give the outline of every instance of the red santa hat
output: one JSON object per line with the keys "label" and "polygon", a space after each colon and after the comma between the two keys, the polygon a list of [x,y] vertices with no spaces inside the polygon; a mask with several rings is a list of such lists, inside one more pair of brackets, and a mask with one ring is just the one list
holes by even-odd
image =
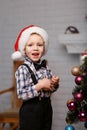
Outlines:
{"label": "red santa hat", "polygon": [[15,51],[12,55],[12,59],[14,60],[18,60],[24,57],[25,55],[24,48],[29,38],[29,37],[32,33],[36,33],[40,35],[43,39],[45,43],[45,53],[47,51],[48,45],[48,35],[46,31],[42,28],[34,25],[30,25],[30,26],[23,28],[19,34],[17,39],[15,45],[14,44]]}

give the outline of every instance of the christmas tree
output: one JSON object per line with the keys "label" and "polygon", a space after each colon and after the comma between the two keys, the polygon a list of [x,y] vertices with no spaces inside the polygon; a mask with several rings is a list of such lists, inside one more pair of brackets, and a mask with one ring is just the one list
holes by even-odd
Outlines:
{"label": "christmas tree", "polygon": [[[87,50],[86,50],[82,53],[81,58],[81,65],[78,66],[74,66],[71,70],[71,74],[74,76],[75,80],[75,85],[72,91],[72,99],[69,99],[66,104],[68,108],[68,111],[66,115],[66,120],[67,124],[69,124],[78,123],[79,121],[84,122],[86,123],[85,127],[87,128],[86,125],[87,127]],[[67,128],[66,130],[68,130]]]}

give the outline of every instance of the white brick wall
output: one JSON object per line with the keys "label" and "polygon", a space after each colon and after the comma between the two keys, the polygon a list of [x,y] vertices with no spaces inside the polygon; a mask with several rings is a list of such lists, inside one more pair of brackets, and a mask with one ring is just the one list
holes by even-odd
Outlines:
{"label": "white brick wall", "polygon": [[[67,26],[71,25],[76,26],[79,30],[81,32],[87,32],[87,20],[85,20],[85,16],[87,13],[87,0],[35,0],[5,0],[0,0],[0,90],[7,87],[11,86],[12,66],[11,54],[13,53],[13,46],[17,36],[20,30],[21,29],[26,26],[30,24],[35,24],[41,26],[47,30],[49,35],[50,41],[49,50],[46,56],[49,62],[49,66],[52,68],[53,72],[60,76],[60,87],[58,91],[52,96],[52,102],[54,113],[52,130],[64,130],[64,129],[66,125],[65,118],[67,110],[66,103],[67,100],[72,97],[71,93],[74,86],[74,78],[71,74],[71,68],[76,65],[79,65],[80,61],[79,60],[79,55],[74,55],[68,54],[65,47],[58,42],[58,35],[60,35],[60,33],[64,33]],[[3,105],[0,105],[0,109],[1,111],[10,106],[7,104],[9,104],[10,96],[8,95],[4,95],[0,97],[0,103],[4,102],[3,103]],[[80,124],[74,125],[76,129],[77,130],[85,130],[84,126],[82,123],[78,123]]]}

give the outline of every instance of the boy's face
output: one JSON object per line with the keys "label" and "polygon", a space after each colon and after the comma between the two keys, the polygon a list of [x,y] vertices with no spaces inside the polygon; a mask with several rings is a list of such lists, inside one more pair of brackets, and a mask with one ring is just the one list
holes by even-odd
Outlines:
{"label": "boy's face", "polygon": [[29,59],[30,59],[34,62],[38,62],[43,55],[45,51],[45,44],[42,37],[40,35],[36,34],[34,34],[30,35],[30,36],[27,43],[25,47],[25,53]]}

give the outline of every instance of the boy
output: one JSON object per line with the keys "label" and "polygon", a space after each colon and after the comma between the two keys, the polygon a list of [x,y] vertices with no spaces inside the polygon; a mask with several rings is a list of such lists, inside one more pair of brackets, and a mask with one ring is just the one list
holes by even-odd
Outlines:
{"label": "boy", "polygon": [[[53,92],[56,91],[59,85],[59,77],[57,76],[52,76],[52,72],[51,71],[46,64],[46,61],[41,59],[44,54],[46,53],[48,45],[48,35],[46,31],[43,28],[32,25],[22,29],[22,30],[19,35],[15,44],[15,50],[17,51],[12,54],[12,59],[15,60],[22,59],[20,58],[24,57],[24,64],[21,65],[18,69],[15,74],[17,85],[17,90],[18,98],[24,101],[21,107],[19,112],[20,124],[19,123],[20,127],[19,130],[51,130],[52,120],[52,109],[50,97]],[[33,78],[32,76],[33,74]]]}

